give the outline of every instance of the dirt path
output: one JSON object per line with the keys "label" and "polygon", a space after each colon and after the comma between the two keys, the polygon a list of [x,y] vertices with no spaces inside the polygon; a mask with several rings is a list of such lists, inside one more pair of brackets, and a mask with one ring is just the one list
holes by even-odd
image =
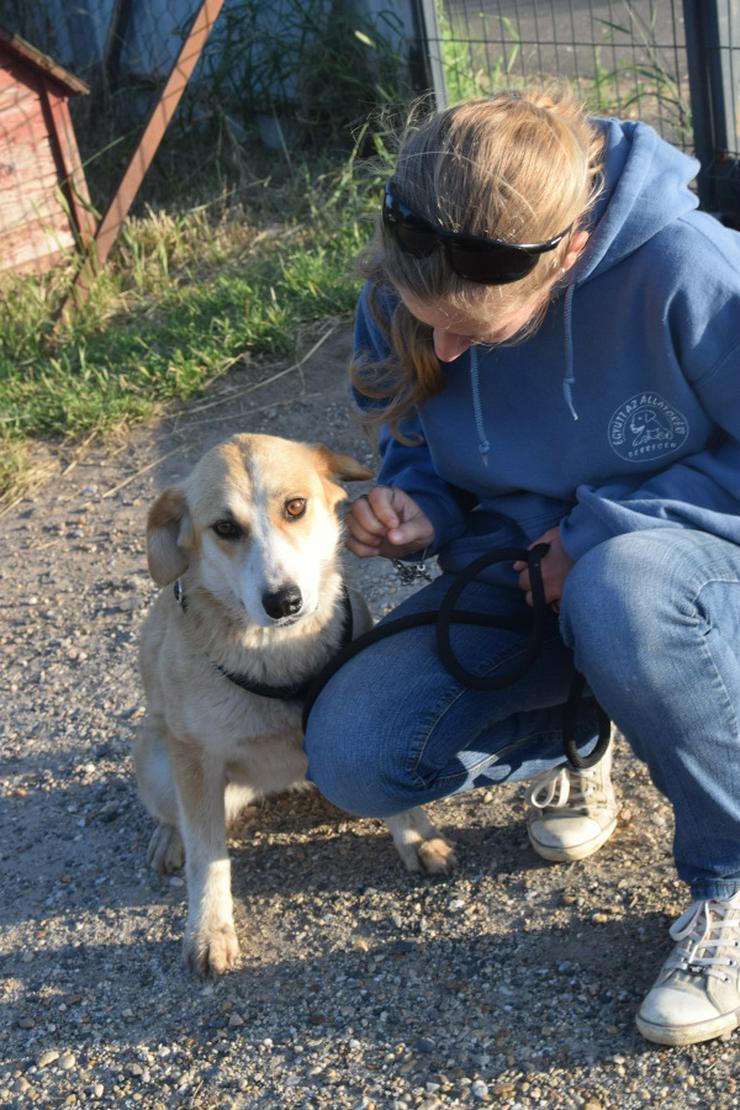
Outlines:
{"label": "dirt path", "polygon": [[[650,1047],[634,1030],[633,1014],[668,948],[667,926],[686,901],[671,867],[671,817],[642,772],[619,753],[617,775],[625,799],[618,833],[595,859],[573,866],[547,866],[528,850],[518,787],[433,805],[433,818],[457,841],[461,867],[450,880],[420,880],[403,872],[379,823],[349,819],[315,795],[274,799],[250,810],[232,842],[237,924],[243,955],[239,969],[212,985],[192,980],[180,963],[185,894],[182,878],[153,879],[144,865],[151,822],[136,797],[129,760],[130,742],[143,707],[135,660],[139,626],[154,592],[147,578],[143,538],[145,512],[156,490],[185,471],[206,447],[236,430],[264,431],[328,443],[369,461],[369,451],[348,417],[344,382],[350,335],[343,328],[304,366],[257,388],[255,370],[235,373],[186,409],[137,431],[117,447],[98,450],[0,521],[3,543],[0,639],[3,650],[0,969],[1,998],[0,1105],[299,1108],[402,1110],[491,1104],[515,1107],[736,1107],[737,1036],[684,1051]],[[378,616],[404,594],[392,570],[379,561],[354,562],[351,571]]]}

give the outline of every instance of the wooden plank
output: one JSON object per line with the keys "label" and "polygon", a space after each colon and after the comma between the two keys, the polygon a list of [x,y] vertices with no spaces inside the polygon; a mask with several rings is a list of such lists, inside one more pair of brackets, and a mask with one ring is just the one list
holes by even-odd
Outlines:
{"label": "wooden plank", "polygon": [[58,64],[51,58],[35,48],[20,36],[7,32],[0,26],[0,64],[4,64],[7,59],[11,57],[19,58],[61,85],[68,95],[81,93],[86,95],[91,91],[85,83]]}
{"label": "wooden plank", "polygon": [[89,199],[66,100],[68,93],[48,71],[14,55],[0,41],[0,272],[11,270],[22,272],[46,270],[76,245],[76,234],[90,242],[94,232],[94,223],[85,207]]}
{"label": "wooden plank", "polygon": [[106,260],[177,107],[213,26],[221,10],[224,0],[203,0],[192,27],[175,61],[163,90],[152,111],[119,185],[100,222],[95,236],[94,253],[83,265],[75,281],[70,295],[62,309],[61,319],[67,318],[72,303],[79,304],[86,299],[96,271]]}
{"label": "wooden plank", "polygon": [[73,221],[83,247],[87,247],[95,235],[95,222],[89,193],[66,99],[55,92],[49,87],[44,87],[43,94],[44,109],[48,120],[52,146],[59,170],[59,184],[67,201]]}
{"label": "wooden plank", "polygon": [[70,229],[68,217],[60,205],[55,211],[49,209],[32,220],[26,219],[20,227],[15,229],[6,229],[0,233],[0,272],[8,271],[25,272],[36,270],[40,272],[48,269],[52,262],[66,254],[75,246],[75,239]]}

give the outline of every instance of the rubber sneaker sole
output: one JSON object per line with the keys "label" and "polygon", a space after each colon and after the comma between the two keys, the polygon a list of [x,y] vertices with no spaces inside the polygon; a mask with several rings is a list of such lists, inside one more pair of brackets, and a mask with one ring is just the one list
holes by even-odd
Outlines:
{"label": "rubber sneaker sole", "polygon": [[645,1038],[653,1042],[670,1046],[680,1046],[703,1042],[731,1032],[740,1027],[740,1010],[707,1021],[685,1026],[670,1026],[658,1025],[643,1019],[637,1014],[636,1024],[639,1031]]}
{"label": "rubber sneaker sole", "polygon": [[551,845],[542,843],[536,839],[531,830],[527,830],[531,846],[535,852],[543,858],[551,862],[570,862],[584,859],[596,853],[612,835],[616,829],[617,819],[615,819],[597,836],[590,840],[567,848],[557,848]]}

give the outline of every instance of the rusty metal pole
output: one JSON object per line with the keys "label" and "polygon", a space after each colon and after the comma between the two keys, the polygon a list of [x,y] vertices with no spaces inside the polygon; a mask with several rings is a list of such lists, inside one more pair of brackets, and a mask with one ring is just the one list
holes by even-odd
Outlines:
{"label": "rusty metal pole", "polygon": [[90,254],[78,273],[60,314],[61,321],[68,319],[71,307],[81,305],[87,298],[94,276],[107,258],[177,107],[225,0],[203,0],[192,27],[178,54],[166,83],[151,113],[120,182],[98,226]]}

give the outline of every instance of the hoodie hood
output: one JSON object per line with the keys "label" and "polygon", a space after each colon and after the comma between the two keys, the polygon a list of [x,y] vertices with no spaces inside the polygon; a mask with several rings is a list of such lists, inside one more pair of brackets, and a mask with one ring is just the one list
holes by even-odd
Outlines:
{"label": "hoodie hood", "polygon": [[[652,127],[641,122],[597,118],[593,121],[604,133],[603,189],[587,224],[590,235],[587,245],[569,274],[569,281],[562,298],[564,367],[561,392],[573,420],[579,420],[573,392],[576,382],[573,325],[573,301],[578,287],[616,265],[641,247],[665,227],[698,206],[698,198],[688,187],[700,169],[700,164],[663,140]],[[486,465],[490,447],[483,420],[479,380],[478,353],[474,346],[469,355],[472,400],[481,459]]]}
{"label": "hoodie hood", "polygon": [[637,250],[670,223],[697,207],[699,199],[687,187],[700,169],[699,161],[684,154],[660,138],[653,128],[641,122],[595,119],[595,123],[604,131],[604,189],[589,219],[590,238],[584,251],[570,272],[570,281],[563,298],[564,357],[565,367],[562,382],[563,397],[573,419],[579,419],[572,392],[576,381],[572,324],[574,295],[577,288],[593,277],[602,274]]}
{"label": "hoodie hood", "polygon": [[583,253],[571,271],[572,283],[577,286],[611,268],[638,249],[665,227],[698,206],[698,198],[688,187],[699,171],[701,163],[663,141],[653,128],[643,123],[613,119],[595,119],[605,136],[604,163],[604,189],[591,215],[589,223],[590,239]]}

